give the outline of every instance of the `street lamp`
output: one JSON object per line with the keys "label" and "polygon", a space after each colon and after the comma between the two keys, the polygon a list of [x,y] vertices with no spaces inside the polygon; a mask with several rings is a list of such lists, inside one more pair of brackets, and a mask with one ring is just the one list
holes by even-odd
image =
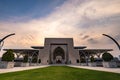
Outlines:
{"label": "street lamp", "polygon": [[109,38],[113,41],[114,41],[117,46],[118,46],[118,47],[120,51],[120,46],[118,42],[116,40],[110,36],[105,34],[101,34]]}
{"label": "street lamp", "polygon": [[4,44],[4,42],[3,40],[0,44],[0,52]]}
{"label": "street lamp", "polygon": [[9,37],[13,35],[15,35],[15,33],[11,33],[13,34],[10,34],[6,36],[1,39],[0,40],[0,52],[4,44],[4,40]]}

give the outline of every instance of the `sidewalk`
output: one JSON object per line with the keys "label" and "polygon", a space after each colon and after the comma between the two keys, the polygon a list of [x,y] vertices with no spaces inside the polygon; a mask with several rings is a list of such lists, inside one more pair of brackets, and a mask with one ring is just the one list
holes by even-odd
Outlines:
{"label": "sidewalk", "polygon": [[95,67],[85,66],[81,66],[71,65],[67,65],[70,67],[80,68],[93,70],[102,71],[111,72],[116,73],[120,73],[120,68],[109,68],[99,67]]}
{"label": "sidewalk", "polygon": [[48,67],[50,65],[43,65],[39,66],[35,66],[23,67],[16,67],[8,69],[0,69],[0,75],[2,73],[13,72],[26,70],[32,69],[41,68]]}

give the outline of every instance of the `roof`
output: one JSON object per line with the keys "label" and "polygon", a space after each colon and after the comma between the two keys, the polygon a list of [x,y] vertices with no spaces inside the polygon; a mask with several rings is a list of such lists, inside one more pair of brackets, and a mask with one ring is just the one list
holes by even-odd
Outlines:
{"label": "roof", "polygon": [[113,51],[113,49],[81,49],[78,51],[82,53],[83,52],[93,54],[99,53],[103,53],[109,51]]}
{"label": "roof", "polygon": [[74,49],[82,49],[86,48],[86,46],[75,46]]}
{"label": "roof", "polygon": [[[41,46],[31,46],[31,48],[38,49],[43,49],[45,47]],[[82,49],[86,48],[86,46],[75,46],[74,49]]]}
{"label": "roof", "polygon": [[43,49],[45,47],[41,46],[31,46],[31,48],[38,49]]}
{"label": "roof", "polygon": [[53,37],[55,38],[44,38],[47,39],[74,39],[72,38],[59,38]]}
{"label": "roof", "polygon": [[[21,53],[19,52],[26,53],[30,53],[35,52],[39,52],[39,50],[37,49],[11,49],[16,53]],[[5,51],[10,50],[8,49],[2,49]]]}

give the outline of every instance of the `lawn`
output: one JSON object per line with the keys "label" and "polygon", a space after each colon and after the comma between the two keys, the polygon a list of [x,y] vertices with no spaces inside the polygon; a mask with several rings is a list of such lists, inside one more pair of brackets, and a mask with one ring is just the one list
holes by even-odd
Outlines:
{"label": "lawn", "polygon": [[15,72],[0,74],[0,80],[119,80],[120,78],[120,74],[113,73],[107,72],[97,71],[84,69],[74,68],[66,66],[51,66],[49,67],[36,69],[23,71]]}

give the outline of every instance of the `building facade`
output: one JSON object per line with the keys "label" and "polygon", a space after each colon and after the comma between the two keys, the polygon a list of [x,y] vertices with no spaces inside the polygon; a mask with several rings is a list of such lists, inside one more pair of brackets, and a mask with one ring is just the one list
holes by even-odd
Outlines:
{"label": "building facade", "polygon": [[[86,46],[74,46],[74,43],[73,38],[45,38],[44,45],[45,46],[31,46],[32,49],[12,49],[16,55],[18,60],[19,60],[21,54],[24,58],[25,55],[28,55],[29,59],[28,57],[28,62],[31,63],[32,63],[33,58],[34,59],[38,59],[37,60],[36,62],[42,64],[42,65],[53,64],[71,64],[75,65],[79,64],[78,65],[84,62],[84,64],[85,62],[87,66],[89,62],[91,56],[96,56],[100,59],[101,54],[108,51],[112,51],[112,49],[86,49]],[[9,49],[3,49],[6,51]]]}
{"label": "building facade", "polygon": [[[73,39],[71,38],[45,38],[44,48],[43,46],[43,48],[39,50],[39,57],[41,60],[41,64],[68,64],[72,63],[73,64],[77,64],[77,60],[78,62],[80,58],[79,54],[79,50],[77,49],[76,50],[74,46]],[[85,47],[78,47],[80,48],[84,48]],[[35,48],[34,46],[33,48]],[[77,46],[76,49],[77,48],[78,48]]]}

